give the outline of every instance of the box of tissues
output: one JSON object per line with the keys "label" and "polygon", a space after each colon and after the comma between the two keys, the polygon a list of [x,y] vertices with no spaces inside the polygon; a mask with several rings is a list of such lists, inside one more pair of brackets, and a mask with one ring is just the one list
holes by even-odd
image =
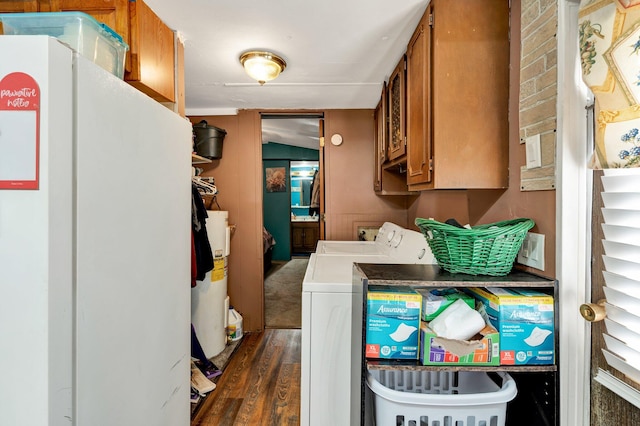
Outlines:
{"label": "box of tissues", "polygon": [[427,322],[431,321],[435,318],[449,306],[459,299],[463,299],[472,309],[475,305],[475,299],[471,296],[456,288],[446,288],[428,289],[417,289],[416,291],[422,295],[422,320]]}
{"label": "box of tissues", "polygon": [[420,330],[420,362],[424,365],[482,365],[495,366],[499,365],[499,348],[500,336],[497,330],[489,323],[488,319],[472,308],[463,299],[458,299],[444,310],[430,323],[422,322]]}
{"label": "box of tissues", "polygon": [[491,322],[500,333],[500,365],[538,365],[553,364],[555,357],[554,318],[554,304],[553,297],[538,291],[520,288],[468,288],[467,290],[478,300],[482,302]]}
{"label": "box of tissues", "polygon": [[366,345],[365,354],[367,358],[402,359],[417,359],[421,304],[421,296],[409,287],[387,286],[371,286],[367,295],[366,336]]}

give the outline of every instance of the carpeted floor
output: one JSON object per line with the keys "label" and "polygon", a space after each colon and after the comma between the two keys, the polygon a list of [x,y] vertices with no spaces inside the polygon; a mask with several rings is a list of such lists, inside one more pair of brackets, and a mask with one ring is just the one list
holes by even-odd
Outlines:
{"label": "carpeted floor", "polygon": [[301,305],[302,283],[309,259],[307,258],[295,258],[285,263],[274,263],[271,270],[268,272],[264,282],[265,292],[265,326],[268,328],[301,328]]}

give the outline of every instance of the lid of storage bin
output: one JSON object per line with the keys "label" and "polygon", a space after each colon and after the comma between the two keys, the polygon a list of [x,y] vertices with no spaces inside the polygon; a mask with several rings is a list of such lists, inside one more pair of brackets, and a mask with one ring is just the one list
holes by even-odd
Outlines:
{"label": "lid of storage bin", "polygon": [[218,127],[211,125],[208,124],[206,120],[202,120],[198,123],[196,123],[192,125],[194,129],[212,129],[217,131],[226,135],[226,130],[218,128]]}
{"label": "lid of storage bin", "polygon": [[100,34],[100,35],[121,45],[125,50],[129,50],[129,46],[118,33],[105,24],[99,22],[92,16],[83,12],[73,11],[67,12],[39,12],[17,13],[4,13],[0,14],[0,20],[4,25],[5,34],[10,30],[9,34],[36,35],[49,35],[55,37],[60,36],[64,31],[65,26],[73,22],[89,25],[95,28]]}

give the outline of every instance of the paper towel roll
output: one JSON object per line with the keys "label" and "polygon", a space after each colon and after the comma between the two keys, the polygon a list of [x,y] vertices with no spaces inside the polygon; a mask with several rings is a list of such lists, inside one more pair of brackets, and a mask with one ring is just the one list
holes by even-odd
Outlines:
{"label": "paper towel roll", "polygon": [[440,337],[451,339],[467,340],[472,337],[482,329],[486,325],[481,315],[476,311],[468,306],[462,299],[458,299],[441,313],[433,320],[429,323],[429,327]]}

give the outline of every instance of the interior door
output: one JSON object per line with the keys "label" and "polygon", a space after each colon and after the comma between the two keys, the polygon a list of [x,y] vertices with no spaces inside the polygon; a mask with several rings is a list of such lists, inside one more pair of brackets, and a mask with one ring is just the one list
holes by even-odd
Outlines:
{"label": "interior door", "polygon": [[[629,386],[629,390],[633,395],[634,389],[640,392],[640,385],[628,379],[621,373],[608,365],[602,352],[605,345],[603,334],[606,330],[604,321],[593,321],[591,325],[591,359],[590,374],[591,378],[590,419],[590,425],[607,426],[636,425],[640,424],[640,409],[617,394],[601,383],[601,381],[616,378]],[[602,190],[601,171],[595,171],[593,182],[592,207],[592,241],[591,298],[592,304],[596,304],[605,298],[603,289],[604,279],[602,272],[605,268],[602,256],[604,252],[602,241],[604,237],[602,226],[604,221],[602,211],[603,203],[601,194]]]}
{"label": "interior door", "polygon": [[319,121],[319,127],[318,125],[319,133],[319,139],[320,143],[319,150],[319,174],[318,174],[320,181],[320,196],[319,207],[320,211],[319,226],[319,239],[324,241],[325,237],[325,219],[326,215],[325,210],[325,204],[324,181],[325,183],[324,174],[324,148],[325,144],[324,135],[324,119],[320,118]]}

